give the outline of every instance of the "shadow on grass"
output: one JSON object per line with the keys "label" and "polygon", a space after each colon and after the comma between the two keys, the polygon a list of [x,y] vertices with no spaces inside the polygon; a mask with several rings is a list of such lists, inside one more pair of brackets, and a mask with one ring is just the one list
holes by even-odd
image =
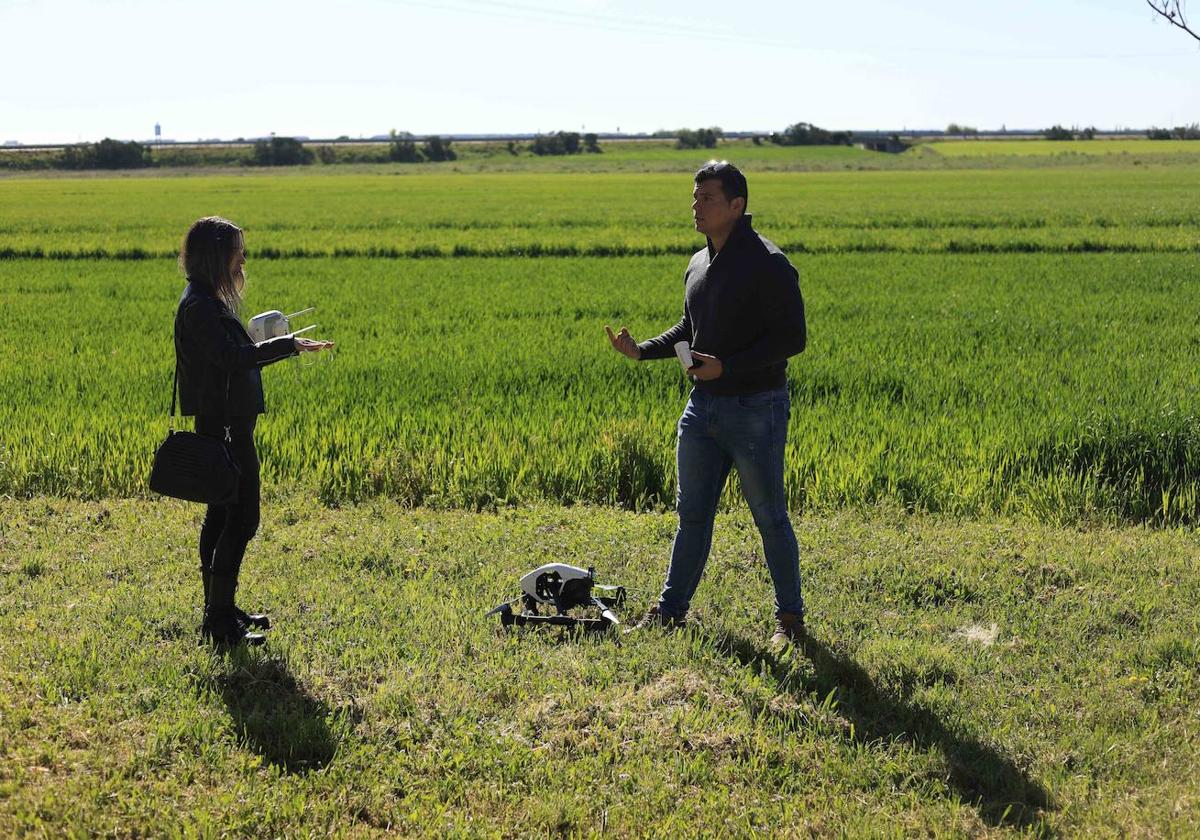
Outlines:
{"label": "shadow on grass", "polygon": [[226,704],[240,740],[269,763],[288,773],[303,773],[322,769],[334,758],[338,743],[328,724],[332,712],[326,703],[310,694],[293,676],[285,659],[279,656],[260,657],[243,650],[230,652],[215,679],[215,688]]}
{"label": "shadow on grass", "polygon": [[944,754],[949,770],[949,782],[960,800],[973,806],[988,826],[1033,829],[1041,835],[1051,834],[1044,820],[1045,812],[1055,808],[1049,793],[998,750],[967,734],[955,732],[929,710],[882,691],[867,672],[852,659],[835,651],[810,635],[802,649],[815,668],[815,676],[798,685],[793,667],[770,651],[738,635],[725,631],[715,635],[717,650],[758,671],[765,664],[783,690],[800,699],[811,700],[813,694],[823,697],[833,690],[838,712],[853,724],[855,739],[863,742],[908,740],[923,749],[936,748]]}

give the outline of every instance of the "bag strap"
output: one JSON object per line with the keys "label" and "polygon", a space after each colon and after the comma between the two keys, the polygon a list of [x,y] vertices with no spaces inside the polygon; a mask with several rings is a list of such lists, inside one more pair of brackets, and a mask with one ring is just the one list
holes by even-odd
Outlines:
{"label": "bag strap", "polygon": [[169,417],[169,435],[173,435],[175,431],[174,423],[177,404],[178,376],[178,360],[175,367],[173,384],[172,389],[171,405]]}
{"label": "bag strap", "polygon": [[229,402],[229,395],[231,380],[231,375],[227,374],[225,394],[223,408],[223,415],[225,438],[225,443],[232,443],[231,432],[231,424],[229,418],[229,412],[228,408]]}

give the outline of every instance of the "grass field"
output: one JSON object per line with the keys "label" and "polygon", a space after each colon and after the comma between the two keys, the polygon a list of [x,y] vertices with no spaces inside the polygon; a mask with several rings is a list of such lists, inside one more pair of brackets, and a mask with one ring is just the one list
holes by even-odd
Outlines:
{"label": "grass field", "polygon": [[1040,140],[970,140],[942,141],[925,144],[927,148],[945,156],[995,157],[1008,155],[1027,156],[1073,155],[1134,155],[1142,157],[1196,153],[1199,144],[1194,141],[1178,140],[1150,141],[1140,137],[1139,139],[1105,139],[1062,141]]}
{"label": "grass field", "polygon": [[[8,179],[0,193],[0,257],[172,257],[188,224],[200,215],[219,211],[246,227],[251,259],[284,256],[600,256],[689,254],[699,246],[689,223],[690,182],[685,174],[416,174],[393,177],[288,173],[284,177],[258,174],[160,179]],[[760,173],[753,180],[750,206],[762,231],[792,252],[977,252],[1196,251],[1199,214],[1192,199],[1200,185],[1200,165],[1135,168],[1091,167],[930,172]]]}
{"label": "grass field", "polygon": [[1187,837],[1200,830],[1194,769],[1200,757],[1197,541],[1192,531],[1064,530],[1007,521],[951,522],[887,511],[803,520],[799,530],[814,641],[806,654],[773,655],[766,648],[768,587],[756,533],[746,513],[720,518],[710,570],[697,602],[703,629],[680,634],[556,642],[553,634],[504,636],[482,609],[511,596],[518,573],[549,559],[601,565],[603,578],[632,587],[630,610],[643,607],[656,590],[674,518],[593,508],[531,508],[497,515],[404,510],[384,501],[333,511],[297,496],[274,497],[246,569],[247,599],[271,607],[278,626],[267,649],[225,659],[196,646],[195,508],[165,502],[0,502],[0,834],[366,836],[390,829],[407,836],[809,836],[989,836]]}
{"label": "grass field", "polygon": [[[190,218],[220,211],[246,225],[251,279],[245,313],[317,305],[326,334],[341,343],[337,361],[310,372],[284,366],[266,375],[272,414],[261,430],[271,479],[314,488],[328,502],[359,500],[380,494],[412,503],[474,507],[539,500],[663,508],[674,498],[671,436],[686,384],[671,365],[631,365],[606,349],[602,326],[625,324],[642,338],[678,319],[683,256],[698,244],[686,221],[688,179],[655,175],[491,175],[479,176],[216,178],[7,182],[0,203],[0,304],[6,314],[0,379],[16,397],[0,408],[0,490],[19,495],[46,493],[93,497],[139,494],[161,422],[170,367],[170,321],[181,280],[168,257]],[[1120,520],[1194,522],[1200,509],[1200,459],[1195,446],[1196,324],[1179,306],[1191,289],[1199,168],[1165,167],[1140,171],[1092,169],[955,173],[762,174],[754,181],[752,203],[764,232],[788,248],[801,272],[813,339],[793,368],[794,414],[787,479],[797,511],[888,501],[916,509],[958,513],[1021,512],[1052,521]]]}
{"label": "grass field", "polygon": [[[802,652],[767,651],[769,588],[756,532],[736,493],[729,493],[697,604],[702,627],[681,635],[579,640],[501,633],[481,612],[510,596],[520,573],[549,560],[596,566],[601,579],[631,586],[630,618],[657,594],[673,530],[673,428],[688,388],[675,364],[632,364],[607,348],[605,323],[648,337],[677,320],[685,255],[700,245],[687,226],[691,160],[667,148],[644,164],[681,172],[463,172],[385,167],[303,173],[0,179],[0,652],[0,836],[375,836],[595,836],[1194,836],[1200,829],[1198,579],[1200,318],[1194,305],[1199,164],[1175,151],[1146,166],[1120,153],[1078,164],[1004,154],[964,170],[811,172],[749,171],[755,223],[793,255],[808,307],[810,346],[789,368],[792,414],[786,465],[814,641]],[[209,212],[229,215],[247,228],[249,288],[244,314],[313,305],[337,356],[311,368],[283,362],[264,373],[269,413],[258,426],[267,495],[263,527],[246,563],[245,602],[270,608],[278,624],[267,649],[222,658],[197,645],[196,507],[145,498],[149,457],[166,428],[173,312],[182,284],[171,256],[189,222]]]}
{"label": "grass field", "polygon": [[[1192,522],[1197,515],[1200,456],[1195,443],[1196,323],[1177,317],[1179,301],[1189,294],[1191,258],[1176,255],[855,256],[799,258],[813,334],[808,352],[792,365],[793,412],[787,474],[793,506],[799,511],[890,501],[907,507],[967,514],[989,511],[1025,512],[1054,522],[1106,518]],[[379,494],[418,504],[478,507],[541,500],[662,508],[673,500],[673,427],[685,394],[685,382],[673,364],[630,364],[607,348],[602,325],[622,323],[646,337],[679,317],[678,257],[607,259],[269,260],[252,267],[248,311],[313,304],[340,349],[331,364],[305,369],[292,362],[265,372],[270,413],[259,428],[264,461],[272,482],[313,487],[329,502],[361,500]],[[8,261],[2,266],[16,280],[0,296],[6,316],[0,384],[16,397],[0,408],[0,489],[21,496],[47,493],[92,497],[142,495],[151,452],[163,433],[171,374],[170,321],[178,286],[172,265],[156,261]],[[73,313],[74,321],[44,330],[45,312]]]}

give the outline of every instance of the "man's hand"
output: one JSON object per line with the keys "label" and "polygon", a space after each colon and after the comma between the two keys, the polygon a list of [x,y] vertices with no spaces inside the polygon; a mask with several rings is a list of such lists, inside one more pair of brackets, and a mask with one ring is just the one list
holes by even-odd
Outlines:
{"label": "man's hand", "polygon": [[693,361],[697,363],[687,370],[695,379],[702,381],[710,381],[719,378],[723,372],[722,362],[716,357],[692,350]]}
{"label": "man's hand", "polygon": [[625,327],[622,327],[618,333],[614,334],[610,327],[606,325],[605,328],[607,335],[613,348],[624,355],[632,359],[637,360],[641,359],[641,352],[633,338]]}

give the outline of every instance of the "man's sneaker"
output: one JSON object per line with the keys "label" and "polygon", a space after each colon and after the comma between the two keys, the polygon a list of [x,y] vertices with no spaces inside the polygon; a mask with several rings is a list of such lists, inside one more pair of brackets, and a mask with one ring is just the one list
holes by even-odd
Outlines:
{"label": "man's sneaker", "polygon": [[770,640],[771,647],[778,649],[789,645],[802,643],[806,637],[803,614],[782,613],[777,616],[775,630]]}
{"label": "man's sneaker", "polygon": [[655,627],[674,630],[683,628],[686,624],[686,619],[682,617],[666,616],[661,613],[659,605],[655,604],[649,608],[643,618],[637,624],[625,629],[626,633]]}

